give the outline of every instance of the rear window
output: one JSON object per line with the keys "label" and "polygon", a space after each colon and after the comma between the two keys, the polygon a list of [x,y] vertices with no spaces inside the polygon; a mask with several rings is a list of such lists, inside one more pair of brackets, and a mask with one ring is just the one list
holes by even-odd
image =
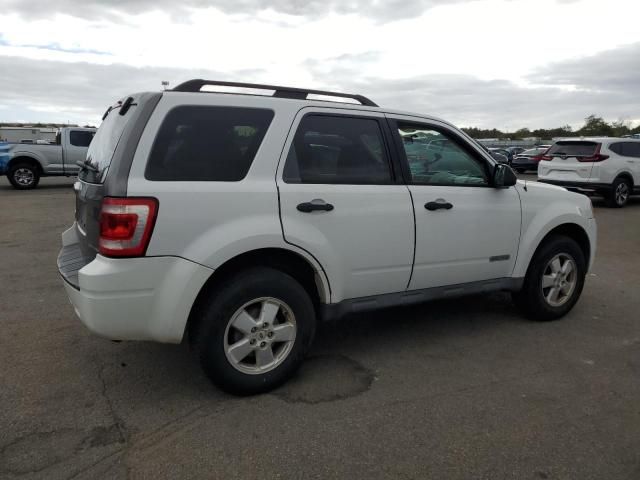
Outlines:
{"label": "rear window", "polygon": [[104,120],[93,138],[90,142],[85,163],[86,167],[81,169],[79,173],[79,178],[90,183],[103,183],[105,179],[113,156],[119,141],[128,122],[131,117],[132,109],[137,107],[133,103],[126,115],[119,115],[119,106],[113,108]]}
{"label": "rear window", "polygon": [[229,182],[242,180],[246,175],[261,144],[274,115],[273,111],[264,109],[198,106],[181,106],[175,108],[168,113],[156,137],[146,168],[145,176],[148,180],[159,181],[225,181]]}
{"label": "rear window", "polygon": [[600,143],[589,141],[558,141],[549,150],[548,155],[554,155],[558,156],[562,155],[571,156],[585,156],[587,157],[595,155],[597,149]]}

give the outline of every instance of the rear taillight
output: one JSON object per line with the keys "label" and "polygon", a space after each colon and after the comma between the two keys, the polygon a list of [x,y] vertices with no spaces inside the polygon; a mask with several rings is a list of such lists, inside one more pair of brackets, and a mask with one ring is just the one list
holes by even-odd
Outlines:
{"label": "rear taillight", "polygon": [[126,198],[104,197],[102,204],[100,219],[99,253],[105,256],[116,257],[127,257],[144,256],[154,227],[158,209],[158,201],[154,198],[132,197]]}
{"label": "rear taillight", "polygon": [[541,162],[542,161],[549,161],[553,160],[553,156],[550,156],[545,154],[540,157]]}
{"label": "rear taillight", "polygon": [[605,160],[609,158],[609,156],[607,155],[600,154],[601,146],[601,144],[597,144],[594,154],[592,156],[578,157],[576,158],[580,162],[599,162]]}
{"label": "rear taillight", "polygon": [[538,162],[542,160],[544,156],[545,155],[538,155],[531,157],[531,160],[535,162]]}

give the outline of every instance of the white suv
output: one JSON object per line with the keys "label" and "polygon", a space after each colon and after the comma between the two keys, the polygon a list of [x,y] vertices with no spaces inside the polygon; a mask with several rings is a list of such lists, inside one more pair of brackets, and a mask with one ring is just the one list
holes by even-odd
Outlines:
{"label": "white suv", "polygon": [[604,196],[610,206],[623,207],[634,192],[640,194],[640,139],[603,137],[605,138],[592,138],[568,139],[557,141],[542,157],[538,167],[538,177],[541,182],[562,186],[573,190],[596,193]]}
{"label": "white suv", "polygon": [[[58,267],[76,313],[90,330],[107,338],[178,343],[187,336],[198,351],[206,373],[220,387],[236,394],[252,394],[274,388],[293,374],[313,340],[316,321],[377,308],[412,304],[436,298],[507,290],[530,317],[545,321],[563,316],[576,304],[595,253],[596,226],[589,198],[560,188],[531,182],[518,182],[510,167],[499,164],[472,139],[448,123],[433,117],[385,110],[361,96],[271,86],[192,80],[166,92],[134,94],[109,108],[91,145],[77,182],[76,221],[63,235]],[[219,85],[273,90],[270,96],[201,92]]]}

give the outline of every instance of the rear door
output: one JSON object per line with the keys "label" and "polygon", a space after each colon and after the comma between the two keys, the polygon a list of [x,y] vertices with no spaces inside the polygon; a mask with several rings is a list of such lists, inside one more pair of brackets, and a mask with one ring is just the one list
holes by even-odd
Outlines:
{"label": "rear door", "polygon": [[414,220],[411,199],[408,189],[402,182],[388,147],[389,133],[383,114],[374,112],[316,108],[301,109],[295,119],[280,162],[277,180],[279,192],[283,233],[286,241],[304,249],[315,257],[324,268],[330,281],[332,302],[353,298],[404,291],[410,278],[414,248]]}
{"label": "rear door", "polygon": [[587,161],[599,152],[600,142],[584,140],[568,140],[557,142],[549,148],[539,166],[539,173],[546,178],[557,180],[584,182],[588,180],[593,174],[594,160]]}
{"label": "rear door", "polygon": [[[490,184],[492,165],[460,135],[447,125],[436,121],[423,122],[410,117],[390,116],[390,121],[402,160],[415,208],[416,236],[415,260],[409,290],[446,286],[511,277],[517,254],[521,224],[521,210],[520,199],[515,187],[493,188]],[[422,141],[412,138],[416,134]]]}

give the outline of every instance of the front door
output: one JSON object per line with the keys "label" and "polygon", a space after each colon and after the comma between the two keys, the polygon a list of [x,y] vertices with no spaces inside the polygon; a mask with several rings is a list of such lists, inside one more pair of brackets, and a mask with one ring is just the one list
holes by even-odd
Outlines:
{"label": "front door", "polygon": [[332,302],[354,298],[406,290],[411,271],[414,245],[414,220],[410,194],[393,165],[388,147],[389,131],[383,115],[379,113],[344,111],[339,115],[334,108],[329,115],[323,108],[307,108],[300,112],[295,120],[280,163],[277,181],[279,192],[283,233],[286,241],[304,249],[315,257],[323,267],[329,280]]}
{"label": "front door", "polygon": [[405,169],[405,174],[414,202],[416,229],[416,247],[414,267],[409,290],[453,285],[486,280],[510,277],[516,260],[521,224],[521,209],[519,195],[514,187],[494,189],[490,180],[492,165],[468,140],[444,123],[436,122],[422,123],[394,116],[390,121]]}

